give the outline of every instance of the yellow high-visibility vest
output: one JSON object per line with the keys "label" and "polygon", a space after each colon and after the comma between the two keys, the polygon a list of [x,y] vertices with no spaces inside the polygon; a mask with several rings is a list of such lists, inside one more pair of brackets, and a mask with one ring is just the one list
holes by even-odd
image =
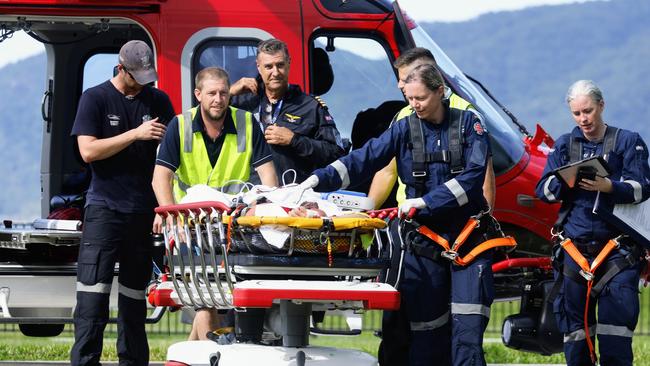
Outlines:
{"label": "yellow high-visibility vest", "polygon": [[197,184],[206,184],[215,188],[223,187],[228,181],[248,181],[250,174],[250,166],[253,152],[252,135],[253,130],[251,113],[233,107],[229,107],[231,115],[237,131],[237,134],[225,134],[223,145],[214,168],[211,164],[201,131],[192,131],[192,122],[197,112],[197,108],[195,107],[178,116],[180,144],[180,162],[179,167],[176,171],[173,186],[174,197],[177,203],[185,196],[188,188]]}

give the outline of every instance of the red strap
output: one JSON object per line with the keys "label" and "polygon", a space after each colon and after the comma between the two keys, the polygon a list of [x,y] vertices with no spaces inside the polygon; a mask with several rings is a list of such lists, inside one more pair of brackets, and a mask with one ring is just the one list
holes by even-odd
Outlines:
{"label": "red strap", "polygon": [[[231,251],[231,247],[232,227],[234,220],[235,222],[234,218],[232,218],[228,221],[227,228],[227,234],[226,232],[227,243],[226,252],[230,252]],[[226,253],[222,253],[225,255],[226,255]]]}

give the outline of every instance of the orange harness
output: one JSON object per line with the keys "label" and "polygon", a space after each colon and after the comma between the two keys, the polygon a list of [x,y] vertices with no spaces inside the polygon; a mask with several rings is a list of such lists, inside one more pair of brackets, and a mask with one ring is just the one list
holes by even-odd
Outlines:
{"label": "orange harness", "polygon": [[506,236],[499,238],[490,239],[477,245],[467,254],[463,257],[459,256],[458,251],[463,244],[467,239],[474,229],[480,226],[480,222],[478,217],[470,217],[465,226],[454,242],[450,247],[448,240],[434,232],[426,226],[421,226],[417,227],[416,231],[430,239],[442,247],[444,250],[440,255],[458,265],[465,266],[472,262],[479,255],[488,250],[498,247],[514,247],[517,245],[515,239],[510,236]]}
{"label": "orange harness", "polygon": [[587,280],[587,290],[585,308],[583,318],[586,340],[592,361],[595,365],[597,358],[595,352],[594,345],[589,334],[588,317],[589,302],[594,279],[595,275],[594,274],[598,267],[602,264],[612,251],[612,250],[620,247],[619,238],[609,240],[590,265],[587,260],[577,248],[571,240],[567,238],[560,243],[561,246],[572,259],[581,267],[579,274]]}

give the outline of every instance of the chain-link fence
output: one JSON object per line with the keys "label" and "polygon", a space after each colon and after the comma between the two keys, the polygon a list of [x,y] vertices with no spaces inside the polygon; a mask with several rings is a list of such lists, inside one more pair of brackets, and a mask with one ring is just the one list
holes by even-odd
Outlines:
{"label": "chain-link fence", "polygon": [[[147,324],[147,332],[151,334],[188,334],[192,325],[181,322],[181,311],[175,312],[167,312],[157,324]],[[488,325],[487,332],[493,334],[501,332],[503,321],[509,314],[515,314],[519,312],[519,301],[505,301],[492,304],[490,321]],[[638,324],[635,333],[639,335],[650,335],[650,291],[646,290],[640,293],[640,304],[641,311]],[[363,314],[363,330],[373,331],[381,329],[382,311],[368,311]],[[323,329],[334,330],[348,330],[347,323],[343,316],[326,316],[325,320],[322,325]],[[12,332],[13,331],[18,331],[18,326],[14,324],[0,324],[0,331]],[[117,333],[117,328],[115,324],[109,324],[105,331],[109,333]],[[72,325],[66,325],[64,329],[64,333],[72,334]]]}

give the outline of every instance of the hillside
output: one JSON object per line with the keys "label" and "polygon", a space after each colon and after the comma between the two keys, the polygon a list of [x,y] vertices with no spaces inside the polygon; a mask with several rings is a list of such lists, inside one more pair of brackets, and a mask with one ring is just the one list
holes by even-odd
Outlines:
{"label": "hillside", "polygon": [[[488,14],[467,22],[451,23],[425,23],[421,25],[432,37],[465,72],[481,81],[532,131],[538,121],[554,136],[566,132],[574,125],[564,100],[567,88],[573,81],[583,78],[593,79],[604,91],[606,102],[605,120],[617,126],[639,131],[646,141],[650,143],[650,125],[645,120],[650,113],[650,89],[645,72],[650,52],[650,2],[646,0],[615,0],[568,5],[539,7],[513,12],[504,12]],[[42,124],[40,105],[44,86],[45,56],[43,54],[0,68],[0,112],[4,119],[0,126],[0,172],[0,219],[11,217],[25,219],[39,215],[40,144]],[[373,80],[373,84],[394,88],[393,75],[387,75],[387,80]],[[342,114],[344,119],[351,120],[355,115],[338,111],[337,117]],[[350,53],[349,65],[356,65]],[[330,105],[336,105],[337,101],[329,100]],[[354,74],[354,66],[347,71]]]}
{"label": "hillside", "polygon": [[6,219],[29,220],[40,214],[40,176],[41,136],[43,123],[40,108],[45,82],[45,54],[41,54],[6,66],[0,70],[0,114],[2,118],[0,125],[0,177],[0,219]]}
{"label": "hillside", "polygon": [[471,21],[460,23],[435,23],[422,25],[463,71],[483,82],[531,131],[539,121],[555,136],[567,131],[573,124],[564,99],[568,86],[577,79],[593,79],[602,89],[606,100],[605,121],[623,127],[639,131],[646,141],[650,141],[650,125],[643,119],[650,111],[650,87],[647,82],[647,61],[650,56],[650,2],[643,0],[617,0],[605,2],[591,2],[579,4],[530,8],[520,11],[488,14]]}

